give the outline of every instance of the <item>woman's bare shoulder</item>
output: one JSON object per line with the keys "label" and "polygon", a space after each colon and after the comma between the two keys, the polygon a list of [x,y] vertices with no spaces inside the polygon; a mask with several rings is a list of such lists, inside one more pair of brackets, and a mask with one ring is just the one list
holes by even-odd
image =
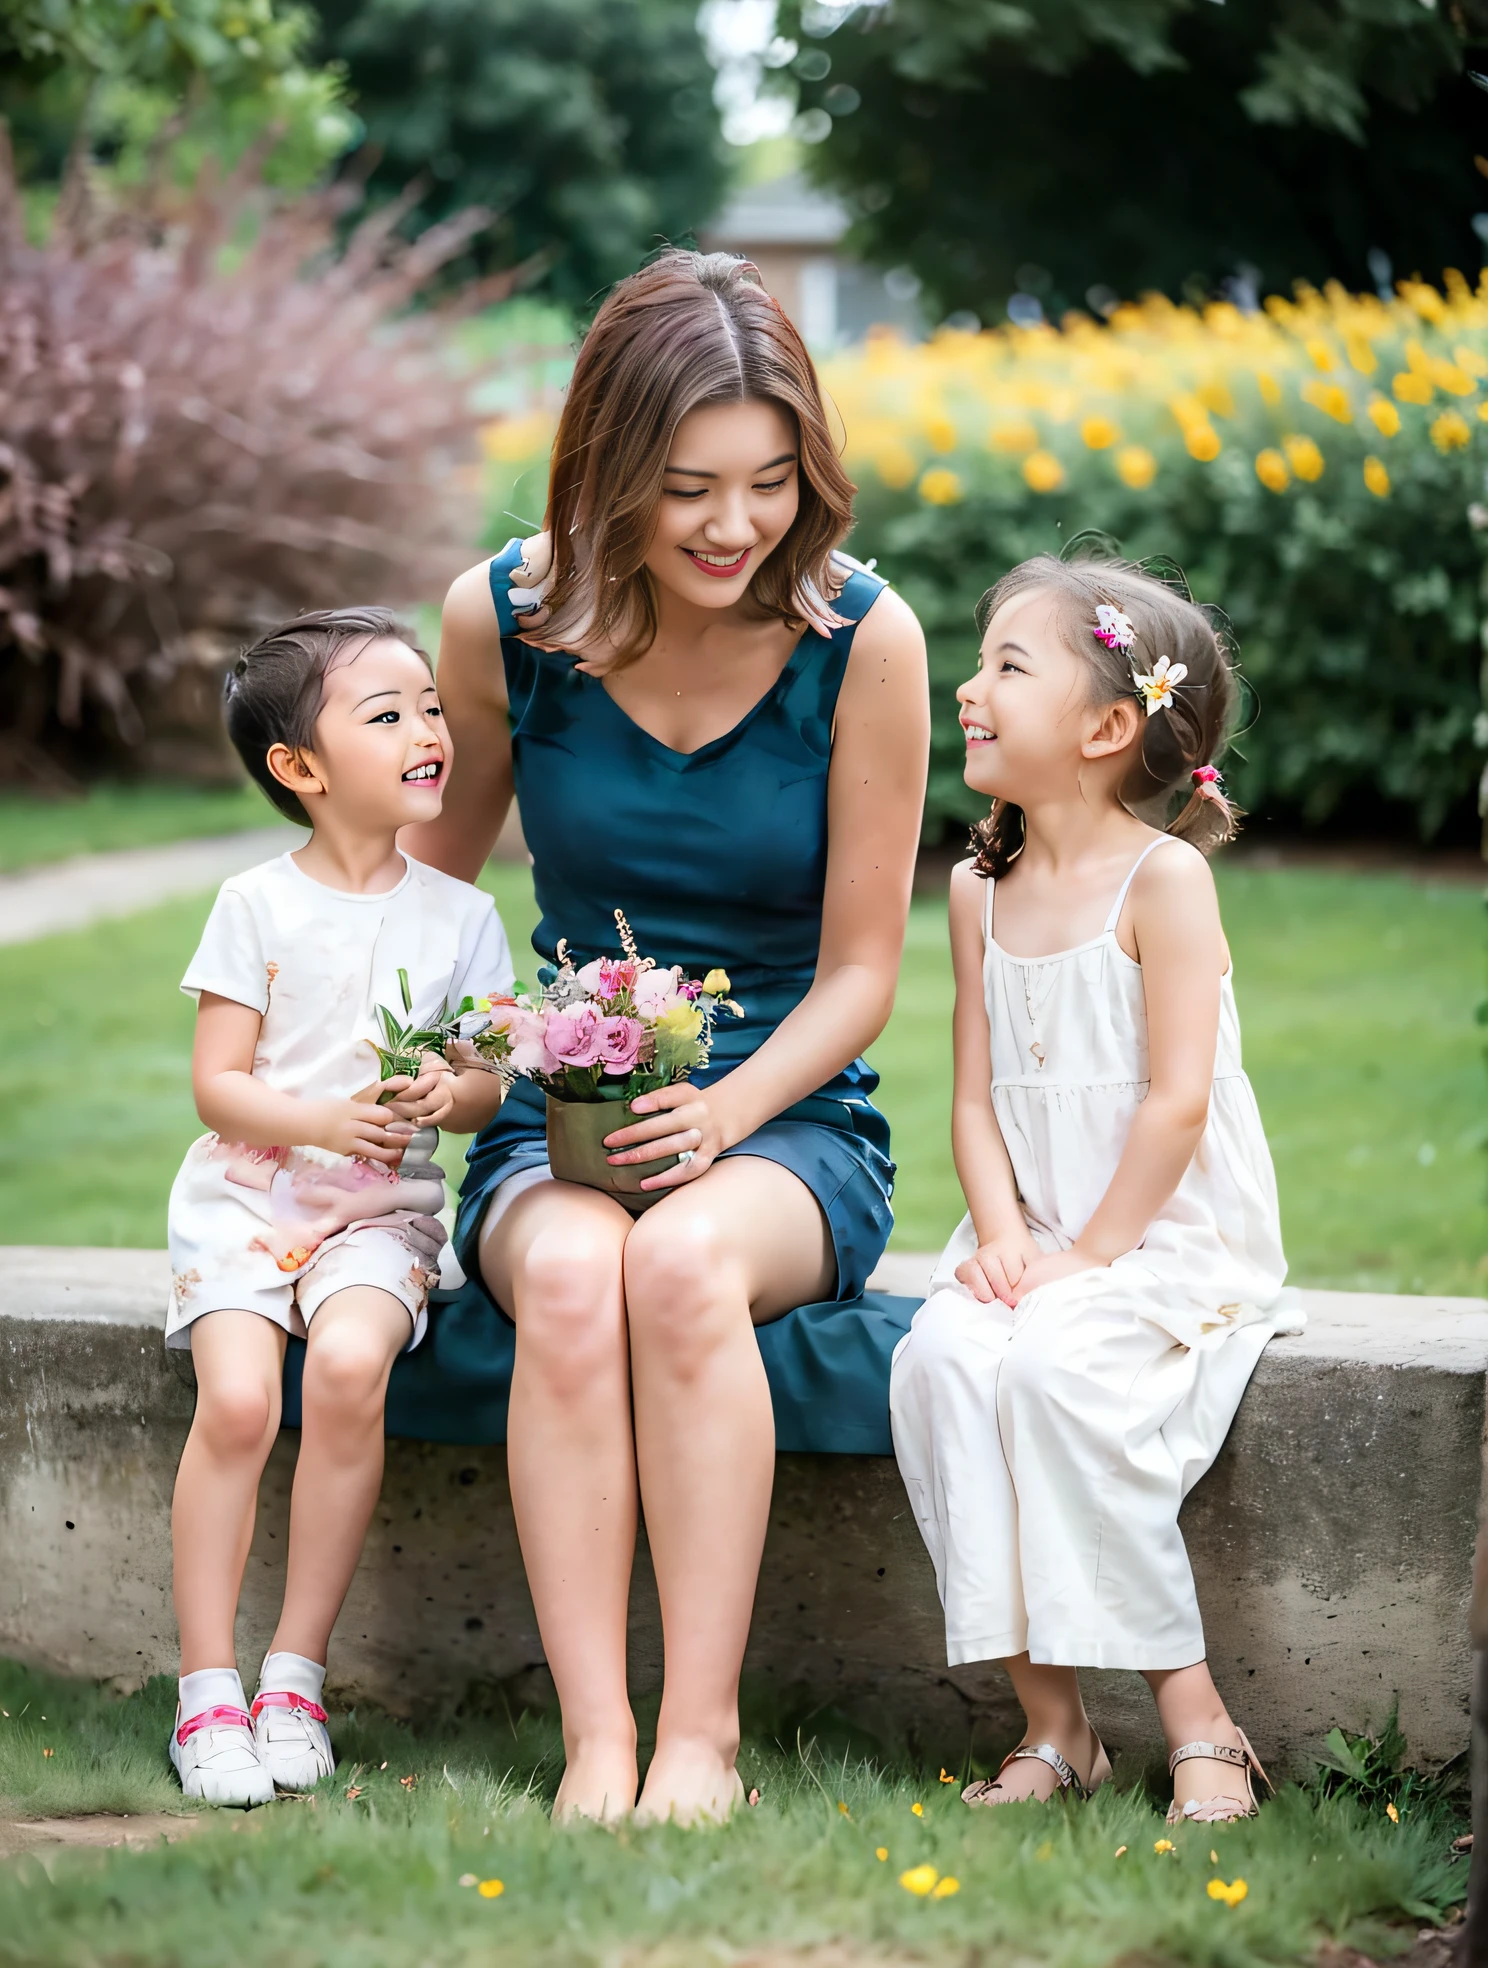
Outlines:
{"label": "woman's bare shoulder", "polygon": [[497,624],[490,582],[491,559],[487,558],[459,575],[448,588],[441,618],[446,631],[452,628],[464,634],[478,636],[483,629],[495,634]]}
{"label": "woman's bare shoulder", "polygon": [[875,597],[854,631],[853,646],[854,656],[864,656],[873,661],[925,664],[925,647],[923,631],[913,610],[895,590],[886,586]]}

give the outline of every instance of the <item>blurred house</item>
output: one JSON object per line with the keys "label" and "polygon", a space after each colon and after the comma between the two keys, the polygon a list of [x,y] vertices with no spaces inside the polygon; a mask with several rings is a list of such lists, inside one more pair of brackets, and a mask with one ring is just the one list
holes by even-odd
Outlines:
{"label": "blurred house", "polygon": [[909,339],[920,339],[926,331],[918,302],[919,282],[906,268],[883,272],[865,266],[839,250],[850,220],[846,209],[834,198],[792,174],[770,182],[739,188],[699,239],[704,250],[727,250],[755,262],[768,289],[781,303],[813,350],[827,351],[862,338],[876,324],[892,325]]}

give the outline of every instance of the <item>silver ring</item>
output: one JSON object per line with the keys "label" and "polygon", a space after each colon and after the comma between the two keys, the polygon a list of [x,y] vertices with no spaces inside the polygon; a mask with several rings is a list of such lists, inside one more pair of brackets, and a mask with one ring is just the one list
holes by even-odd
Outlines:
{"label": "silver ring", "polygon": [[696,1151],[689,1149],[685,1149],[677,1153],[676,1160],[679,1164],[689,1164],[694,1158]]}

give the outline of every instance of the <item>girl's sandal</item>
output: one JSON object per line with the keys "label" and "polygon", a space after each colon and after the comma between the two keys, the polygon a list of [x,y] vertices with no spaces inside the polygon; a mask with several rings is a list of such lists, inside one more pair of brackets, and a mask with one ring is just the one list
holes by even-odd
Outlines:
{"label": "girl's sandal", "polygon": [[1053,1797],[1072,1791],[1083,1802],[1111,1776],[1111,1768],[1105,1752],[1098,1740],[1089,1785],[1082,1781],[1073,1767],[1056,1747],[1048,1743],[1020,1745],[1003,1760],[996,1778],[978,1780],[967,1786],[961,1794],[963,1803],[974,1808],[1018,1801],[1038,1801],[1030,1799],[1014,1799],[999,1793],[1001,1773],[1017,1760],[1034,1760],[1044,1763],[1055,1772],[1057,1783]]}
{"label": "girl's sandal", "polygon": [[1255,1816],[1259,1808],[1252,1780],[1252,1773],[1259,1776],[1269,1792],[1275,1791],[1243,1730],[1237,1730],[1242,1747],[1199,1741],[1188,1743],[1175,1750],[1169,1758],[1170,1777],[1183,1762],[1204,1759],[1236,1765],[1245,1772],[1245,1799],[1224,1795],[1190,1801],[1180,1806],[1175,1799],[1169,1808],[1166,1821],[1170,1826],[1184,1822],[1234,1822]]}

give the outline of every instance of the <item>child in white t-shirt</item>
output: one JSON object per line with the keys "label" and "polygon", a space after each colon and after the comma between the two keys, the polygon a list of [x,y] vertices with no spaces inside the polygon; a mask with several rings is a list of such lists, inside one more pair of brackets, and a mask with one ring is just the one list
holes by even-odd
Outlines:
{"label": "child in white t-shirt", "polygon": [[[312,828],[308,844],[224,884],[181,987],[199,999],[192,1082],[206,1134],[189,1149],[169,1200],[169,1241],[173,1275],[166,1344],[191,1348],[198,1390],[195,1417],[178,1473],[173,1510],[175,1600],[182,1645],[180,1704],[170,1749],[186,1794],[243,1807],[310,1786],[335,1768],[321,1700],[329,1636],[355,1567],[382,1478],[384,1393],[394,1356],[420,1341],[442,1241],[440,1180],[399,1178],[399,1164],[418,1127],[476,1132],[500,1104],[500,1082],[486,1072],[457,1073],[429,1052],[418,1075],[379,1080],[380,1006],[414,1029],[438,1023],[446,1009],[510,991],[513,972],[506,938],[489,896],[399,852],[397,830],[439,814],[452,755],[428,661],[389,614],[357,608],[306,616],[266,637],[241,657],[226,685],[227,728],[249,771],[280,811]],[[301,1446],[293,1489],[285,1603],[250,1713],[234,1661],[234,1622],[263,1467],[279,1426],[282,1363],[289,1334],[306,1335]]]}

